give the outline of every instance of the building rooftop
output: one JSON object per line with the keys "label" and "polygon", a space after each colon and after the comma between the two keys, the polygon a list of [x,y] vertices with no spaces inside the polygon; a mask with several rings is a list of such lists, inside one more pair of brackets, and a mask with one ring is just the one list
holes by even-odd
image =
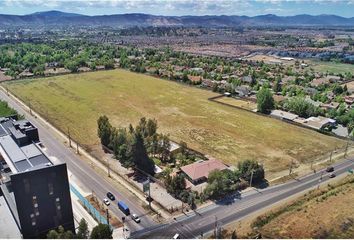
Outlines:
{"label": "building rooftop", "polygon": [[47,166],[53,165],[49,159],[41,150],[38,145],[38,132],[35,126],[26,120],[20,120],[18,121],[10,117],[8,118],[0,118],[0,153],[3,157],[5,161],[7,166],[11,171],[12,173],[16,173],[23,172],[36,169]]}
{"label": "building rooftop", "polygon": [[280,110],[272,110],[270,115],[281,119],[284,119],[292,121],[297,118],[298,118],[298,115],[288,112]]}
{"label": "building rooftop", "polygon": [[227,166],[221,162],[213,159],[214,160],[201,161],[181,167],[181,170],[191,178],[189,179],[196,180],[204,177],[208,178],[209,173],[214,170],[222,170],[227,169]]}

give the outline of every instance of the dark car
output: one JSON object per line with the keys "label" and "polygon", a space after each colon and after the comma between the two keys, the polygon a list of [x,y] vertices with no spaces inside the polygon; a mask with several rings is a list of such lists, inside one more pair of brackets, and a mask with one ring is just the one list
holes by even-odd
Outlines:
{"label": "dark car", "polygon": [[334,167],[332,166],[328,166],[330,167],[327,167],[326,171],[329,172],[333,172],[334,171]]}
{"label": "dark car", "polygon": [[107,196],[111,201],[114,201],[115,200],[115,196],[110,192],[109,193],[108,191]]}

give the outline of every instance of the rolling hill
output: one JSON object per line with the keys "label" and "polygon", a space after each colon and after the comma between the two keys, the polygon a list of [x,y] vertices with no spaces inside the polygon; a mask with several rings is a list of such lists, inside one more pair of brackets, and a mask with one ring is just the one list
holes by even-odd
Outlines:
{"label": "rolling hill", "polygon": [[319,15],[315,16],[309,15],[283,16],[278,16],[270,14],[251,17],[245,16],[229,16],[223,15],[217,16],[213,15],[199,16],[160,16],[136,13],[130,14],[101,15],[95,16],[89,16],[72,13],[68,13],[57,11],[50,11],[46,12],[39,12],[27,15],[12,15],[0,14],[0,27],[21,26],[31,26],[52,25],[63,26],[67,25],[76,26],[97,26],[126,27],[137,26],[141,27],[150,26],[184,26],[188,27],[193,26],[216,27],[228,27],[251,26],[354,26],[354,17],[348,18],[332,15]]}

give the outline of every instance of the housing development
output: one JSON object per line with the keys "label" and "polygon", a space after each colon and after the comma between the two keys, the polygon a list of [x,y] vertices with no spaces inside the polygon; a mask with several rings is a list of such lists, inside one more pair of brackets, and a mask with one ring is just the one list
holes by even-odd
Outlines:
{"label": "housing development", "polygon": [[0,2],[0,238],[63,239],[157,239],[264,238],[285,239],[289,238],[354,239],[354,32],[353,4],[349,1],[241,1],[154,1],[55,1],[51,2],[23,0]]}

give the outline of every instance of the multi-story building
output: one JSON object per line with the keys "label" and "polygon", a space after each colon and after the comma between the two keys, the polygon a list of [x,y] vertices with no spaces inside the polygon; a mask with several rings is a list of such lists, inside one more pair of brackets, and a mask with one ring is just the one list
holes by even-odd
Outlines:
{"label": "multi-story building", "polygon": [[26,120],[19,120],[15,117],[9,117],[5,118],[0,118],[0,157],[1,191],[23,237],[24,238],[38,238],[45,237],[48,231],[56,228],[61,225],[66,230],[70,230],[74,233],[74,224],[69,185],[66,164],[60,164],[54,165],[42,150],[37,128]]}

